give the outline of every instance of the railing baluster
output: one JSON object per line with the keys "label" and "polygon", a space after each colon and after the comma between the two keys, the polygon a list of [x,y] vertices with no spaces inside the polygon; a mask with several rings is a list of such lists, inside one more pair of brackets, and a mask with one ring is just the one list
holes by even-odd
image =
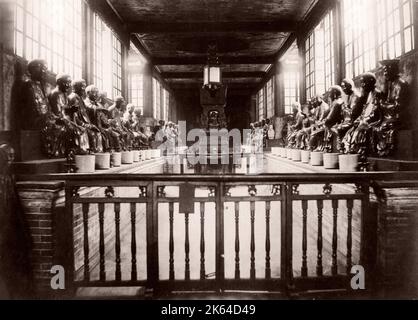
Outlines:
{"label": "railing baluster", "polygon": [[316,272],[318,276],[322,276],[323,275],[322,254],[323,238],[322,233],[322,227],[323,207],[323,200],[317,200],[318,216],[318,226],[317,247],[317,263]]}
{"label": "railing baluster", "polygon": [[266,205],[266,238],[265,247],[266,253],[265,264],[265,278],[270,280],[271,276],[270,253],[271,242],[270,241],[270,220],[271,202],[267,200]]}
{"label": "railing baluster", "polygon": [[114,204],[115,218],[115,234],[116,238],[115,245],[115,251],[116,257],[115,261],[116,263],[115,276],[115,280],[117,281],[121,281],[121,260],[120,251],[121,253],[120,244],[120,203],[116,203]]}
{"label": "railing baluster", "polygon": [[332,266],[331,271],[333,276],[338,275],[337,256],[338,240],[338,236],[337,232],[338,232],[337,228],[338,216],[338,201],[339,200],[336,199],[332,200],[333,216],[333,227],[332,248]]}
{"label": "railing baluster", "polygon": [[185,213],[185,281],[190,280],[190,259],[189,254],[190,250],[189,231],[189,213]]}
{"label": "railing baluster", "polygon": [[255,264],[255,202],[251,200],[250,206],[251,218],[250,216],[251,222],[251,243],[250,248],[251,252],[250,265],[250,276],[251,280],[255,280],[256,275]]}
{"label": "railing baluster", "polygon": [[354,204],[352,199],[348,199],[347,202],[347,252],[346,256],[347,262],[347,269],[346,271],[347,275],[351,275],[352,257],[352,224],[353,208]]}
{"label": "railing baluster", "polygon": [[99,249],[100,261],[99,263],[100,267],[99,275],[100,281],[105,281],[106,279],[105,264],[105,252],[104,231],[104,203],[99,203],[98,205],[99,217]]}
{"label": "railing baluster", "polygon": [[175,278],[174,263],[174,211],[174,203],[170,201],[169,206],[169,225],[170,223],[169,232],[169,278],[172,282]]}
{"label": "railing baluster", "polygon": [[88,221],[89,217],[89,213],[90,203],[83,203],[82,206],[83,217],[84,245],[83,249],[84,251],[84,278],[85,282],[90,280],[89,259],[89,246],[88,231],[89,225]]}
{"label": "railing baluster", "polygon": [[204,280],[206,276],[205,265],[205,203],[201,201],[200,206],[200,220],[201,224],[200,245],[200,280]]}
{"label": "railing baluster", "polygon": [[239,202],[235,202],[235,279],[240,279],[240,246],[239,227]]}
{"label": "railing baluster", "polygon": [[302,218],[303,222],[302,241],[302,262],[301,273],[302,277],[307,277],[308,275],[307,254],[307,219],[308,201],[306,200],[302,200]]}
{"label": "railing baluster", "polygon": [[131,203],[130,205],[131,217],[131,265],[132,263],[131,272],[131,280],[136,282],[137,278],[137,269],[136,250],[137,252],[136,243],[136,203]]}

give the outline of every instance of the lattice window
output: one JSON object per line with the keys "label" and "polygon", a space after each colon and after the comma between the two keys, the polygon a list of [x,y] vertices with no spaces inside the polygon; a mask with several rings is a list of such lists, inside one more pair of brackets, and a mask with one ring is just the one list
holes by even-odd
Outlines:
{"label": "lattice window", "polygon": [[414,41],[412,0],[377,0],[378,42],[378,56],[379,60],[384,59],[392,59],[412,50],[414,47]]}
{"label": "lattice window", "polygon": [[265,118],[265,111],[264,107],[265,105],[265,101],[264,88],[262,88],[258,93],[257,98],[258,108],[259,112],[258,110],[259,121],[260,121]]}
{"label": "lattice window", "polygon": [[143,75],[138,73],[136,74],[131,75],[131,79],[130,83],[131,87],[131,100],[130,102],[136,107],[143,108]]}
{"label": "lattice window", "polygon": [[163,120],[168,121],[169,119],[169,102],[170,96],[169,92],[165,89],[163,89]]}
{"label": "lattice window", "polygon": [[284,91],[285,113],[287,114],[291,114],[292,112],[292,104],[295,102],[299,101],[299,73],[296,71],[285,71],[284,74]]}
{"label": "lattice window", "polygon": [[113,35],[112,36],[112,81],[113,97],[115,97],[122,94],[122,45],[120,41]]}
{"label": "lattice window", "polygon": [[153,115],[155,119],[160,120],[161,120],[161,86],[158,80],[154,78],[153,79]]}
{"label": "lattice window", "polygon": [[307,39],[305,43],[305,61],[306,71],[305,75],[306,83],[306,94],[307,98],[311,98],[312,97],[316,94],[315,89],[316,91],[315,84],[315,48],[314,44],[315,40],[315,33],[312,33]]}
{"label": "lattice window", "polygon": [[362,73],[373,70],[377,65],[377,60],[396,58],[414,49],[413,3],[413,0],[344,0],[343,4],[345,39],[346,76],[351,78],[357,76]]}
{"label": "lattice window", "polygon": [[52,0],[18,0],[15,2],[14,47],[15,53],[29,61],[33,59],[41,58],[47,61],[49,69],[56,73],[64,72],[69,74],[74,78],[81,78],[82,68],[82,0],[64,0],[60,1]]}

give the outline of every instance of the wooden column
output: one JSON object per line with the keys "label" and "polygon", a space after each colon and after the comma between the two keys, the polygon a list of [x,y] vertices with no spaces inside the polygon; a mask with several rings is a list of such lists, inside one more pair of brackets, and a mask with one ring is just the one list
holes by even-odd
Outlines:
{"label": "wooden column", "polygon": [[152,78],[152,73],[153,75],[152,66],[148,63],[144,66],[143,79],[143,90],[144,108],[143,106],[144,117],[153,117],[153,99]]}
{"label": "wooden column", "polygon": [[129,95],[129,87],[128,83],[129,79],[128,72],[128,52],[129,48],[130,47],[123,43],[122,44],[122,92],[122,96],[124,96],[126,101],[128,99]]}
{"label": "wooden column", "polygon": [[9,1],[0,1],[0,43],[3,48],[6,52],[13,53],[14,51],[14,16],[15,18],[14,9],[15,5],[13,1]]}
{"label": "wooden column", "polygon": [[82,78],[86,80],[87,84],[90,84],[94,82],[94,76],[93,78],[94,70],[94,30],[93,26],[94,20],[93,13],[86,3],[82,2],[82,17],[83,15],[82,23],[82,27],[84,31],[82,34]]}
{"label": "wooden column", "polygon": [[257,93],[256,93],[251,96],[251,122],[254,122],[258,121],[258,117],[259,113],[257,99]]}
{"label": "wooden column", "polygon": [[335,78],[334,80],[337,85],[340,85],[342,81],[345,76],[345,58],[344,39],[345,35],[344,26],[344,19],[343,15],[342,6],[343,6],[341,1],[337,1],[335,5],[333,13],[334,13],[334,39],[335,61],[334,65],[335,69]]}
{"label": "wooden column", "polygon": [[174,95],[172,91],[168,93],[170,93],[169,104],[169,110],[168,114],[169,116],[169,120],[176,123],[178,121],[177,116],[177,103]]}
{"label": "wooden column", "polygon": [[284,74],[281,62],[277,62],[275,66],[275,88],[274,86],[276,100],[275,98],[275,116],[278,117],[282,117],[285,115],[284,98]]}
{"label": "wooden column", "polygon": [[306,103],[307,98],[306,95],[306,73],[305,46],[305,38],[302,38],[299,34],[297,38],[297,43],[299,54],[299,58],[301,62],[300,71],[299,87],[300,95],[300,101],[298,101],[302,104]]}
{"label": "wooden column", "polygon": [[[15,80],[16,75],[15,72],[16,71],[15,66],[17,60],[14,55],[14,8],[15,4],[11,1],[0,1],[0,131],[13,130],[15,126],[15,122],[11,96],[12,90],[12,85]],[[1,135],[0,139],[4,139]],[[11,141],[8,137],[7,141]]]}

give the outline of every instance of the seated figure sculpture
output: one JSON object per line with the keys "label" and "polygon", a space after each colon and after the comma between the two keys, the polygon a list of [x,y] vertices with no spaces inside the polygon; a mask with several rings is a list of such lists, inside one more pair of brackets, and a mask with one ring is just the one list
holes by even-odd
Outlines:
{"label": "seated figure sculpture", "polygon": [[89,141],[86,129],[82,126],[76,123],[71,115],[68,96],[71,92],[71,83],[72,81],[70,76],[66,74],[59,74],[56,78],[57,85],[49,95],[49,99],[52,111],[56,117],[61,119],[66,124],[66,130],[64,134],[67,154],[71,151],[77,154],[84,154],[88,153],[89,148]]}
{"label": "seated figure sculpture", "polygon": [[343,120],[343,116],[344,102],[342,98],[343,91],[340,86],[332,86],[329,90],[329,98],[331,106],[330,111],[327,117],[324,122],[325,129],[324,136],[324,151],[329,153],[338,151],[338,134],[334,127],[338,126]]}
{"label": "seated figure sculpture", "polygon": [[299,131],[303,128],[303,122],[304,116],[301,109],[301,105],[298,103],[294,103],[292,106],[293,111],[293,115],[292,120],[288,125],[287,144],[288,148],[296,148],[297,146],[297,135]]}
{"label": "seated figure sculpture", "polygon": [[309,103],[311,102],[308,102],[308,104],[303,106],[302,109],[303,120],[302,121],[302,129],[297,133],[296,138],[296,148],[303,150],[306,150],[309,146],[309,138],[311,134],[311,127],[312,123],[311,121],[312,119],[310,115],[310,108]]}
{"label": "seated figure sculpture", "polygon": [[344,150],[345,153],[355,154],[359,154],[361,162],[365,162],[367,156],[373,153],[375,148],[374,140],[373,129],[378,127],[382,121],[382,111],[381,106],[382,94],[376,90],[376,78],[374,74],[370,73],[364,73],[360,78],[361,88],[361,99],[367,99],[361,114],[354,122],[352,127],[347,132],[343,140]]}
{"label": "seated figure sculpture", "polygon": [[66,112],[69,119],[74,122],[78,125],[84,128],[88,135],[89,147],[91,152],[99,152],[103,151],[102,141],[101,136],[99,129],[95,126],[90,117],[87,111],[83,98],[85,96],[86,82],[81,79],[79,80],[75,80],[72,84],[73,88],[73,92],[68,98],[68,104],[69,106]]}
{"label": "seated figure sculpture", "polygon": [[[342,140],[347,132],[353,125],[353,116],[357,115],[356,119],[361,113],[364,104],[357,93],[354,88],[354,82],[350,79],[342,79],[341,87],[345,95],[344,98],[344,105],[342,111],[341,118],[342,116],[342,122],[334,126],[332,130],[336,135],[337,151],[344,154],[344,148]],[[360,110],[360,113],[357,111]]]}
{"label": "seated figure sculpture", "polygon": [[139,138],[139,134],[135,128],[134,125],[134,121],[135,113],[134,115],[135,106],[132,104],[128,104],[125,112],[123,115],[122,124],[124,127],[130,134],[132,138],[132,147],[136,149],[139,148],[139,143],[140,145]]}
{"label": "seated figure sculpture", "polygon": [[312,151],[324,151],[324,145],[323,145],[325,129],[324,122],[330,112],[330,108],[328,104],[323,100],[322,96],[318,95],[312,100],[312,102],[315,108],[314,117],[316,122],[312,126],[311,135],[309,143],[309,149]]}
{"label": "seated figure sculpture", "polygon": [[404,80],[400,78],[399,71],[399,62],[398,58],[393,60],[386,60],[379,62],[383,67],[385,82],[385,87],[382,102],[383,121],[380,125],[374,128],[376,139],[376,150],[379,156],[387,156],[393,153],[395,146],[395,133],[399,125],[399,119],[400,113],[405,107],[407,96],[407,84]]}
{"label": "seated figure sculpture", "polygon": [[296,138],[297,144],[296,148],[304,150],[308,150],[309,146],[309,142],[311,134],[312,126],[314,123],[314,118],[313,118],[311,102],[309,101],[307,102],[309,103],[302,108],[302,113],[304,117],[302,123],[302,129],[298,132]]}
{"label": "seated figure sculpture", "polygon": [[89,85],[86,89],[87,96],[85,100],[86,109],[87,109],[93,122],[98,129],[101,134],[103,142],[103,148],[105,152],[116,151],[121,151],[121,139],[119,133],[113,130],[109,122],[108,115],[108,111],[102,105],[98,103],[99,92],[98,88],[93,85]]}
{"label": "seated figure sculpture", "polygon": [[123,126],[122,120],[124,109],[126,105],[125,99],[121,96],[117,96],[114,103],[109,109],[110,123],[113,129],[121,135],[123,143],[121,147],[125,150],[129,150],[132,149],[132,142],[134,138],[133,134]]}
{"label": "seated figure sculpture", "polygon": [[22,84],[21,93],[19,97],[20,107],[20,113],[21,129],[26,130],[39,130],[41,133],[41,143],[42,153],[50,157],[66,156],[65,133],[67,129],[65,124],[61,117],[57,116],[52,112],[49,101],[46,94],[45,80],[47,72],[47,63],[43,60],[36,59],[29,62],[28,67],[29,78]]}

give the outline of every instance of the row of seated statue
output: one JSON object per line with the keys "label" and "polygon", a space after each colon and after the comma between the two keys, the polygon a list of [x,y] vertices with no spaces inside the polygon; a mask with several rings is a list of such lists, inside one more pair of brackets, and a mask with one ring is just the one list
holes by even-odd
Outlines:
{"label": "row of seated statue", "polygon": [[267,140],[273,140],[275,132],[274,131],[273,126],[270,121],[270,119],[263,119],[258,122],[250,123],[250,134],[248,138],[247,145],[253,146],[253,149],[259,152],[263,152],[263,148],[267,148]]}
{"label": "row of seated statue", "polygon": [[376,87],[377,82],[375,74],[369,73],[360,75],[360,92],[357,93],[353,81],[349,79],[343,79],[341,86],[332,86],[327,93],[329,104],[325,102],[321,96],[317,96],[308,102],[303,108],[298,104],[294,108],[294,114],[291,121],[288,125],[287,147],[313,151],[320,151],[330,153],[359,154],[361,160],[365,161],[368,156],[388,156],[392,154],[395,148],[395,139],[399,124],[400,112],[404,109],[407,102],[407,83],[399,76],[399,60],[385,60],[380,62],[383,67],[385,83],[384,89],[380,92]]}
{"label": "row of seated statue", "polygon": [[134,106],[130,105],[126,108],[126,101],[120,96],[115,98],[115,103],[108,108],[105,107],[104,96],[99,94],[99,89],[93,85],[87,86],[85,80],[72,80],[68,74],[59,74],[56,78],[56,86],[48,95],[46,91],[45,82],[48,69],[45,61],[38,59],[31,61],[28,65],[29,78],[23,83],[19,99],[20,111],[20,128],[24,130],[40,130],[42,142],[41,141],[42,152],[49,157],[67,157],[71,154],[82,154],[130,150],[149,147],[149,139],[144,132],[144,128],[139,126],[139,117],[134,111]]}

